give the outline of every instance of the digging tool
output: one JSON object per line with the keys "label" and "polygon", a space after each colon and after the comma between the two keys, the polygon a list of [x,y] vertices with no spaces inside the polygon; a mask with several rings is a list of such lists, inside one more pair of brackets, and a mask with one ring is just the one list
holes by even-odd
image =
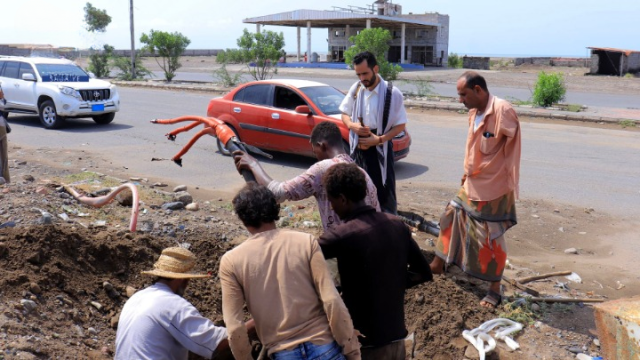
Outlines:
{"label": "digging tool", "polygon": [[560,276],[570,275],[573,271],[561,271],[559,272],[555,272],[551,273],[543,274],[527,277],[515,279],[515,281],[519,282],[521,284],[526,284],[526,283],[551,277]]}
{"label": "digging tool", "polygon": [[534,296],[540,296],[540,293],[537,291],[520,283],[519,282],[504,275],[502,277],[502,281],[506,282],[506,283],[530,294]]}

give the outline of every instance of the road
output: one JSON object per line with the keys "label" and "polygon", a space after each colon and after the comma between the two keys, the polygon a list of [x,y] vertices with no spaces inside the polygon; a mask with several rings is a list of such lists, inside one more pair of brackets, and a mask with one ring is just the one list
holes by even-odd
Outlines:
{"label": "road", "polygon": [[[141,176],[157,181],[228,191],[236,190],[243,183],[230,158],[218,155],[214,139],[202,138],[184,158],[184,167],[181,168],[169,161],[151,162],[152,157],[169,158],[183,146],[190,136],[180,135],[175,143],[166,140],[164,134],[175,127],[148,123],[152,118],[167,118],[190,114],[203,116],[210,96],[196,93],[128,88],[121,88],[122,108],[113,123],[107,126],[97,126],[90,120],[69,119],[67,128],[55,131],[42,129],[36,117],[11,115],[9,119],[13,130],[9,137],[10,145],[42,149],[42,156],[47,157],[47,151],[81,150],[100,155],[104,162],[127,169],[132,176]],[[640,132],[522,121],[523,142],[521,178],[521,197],[547,200],[584,207],[590,207],[626,217],[637,218],[640,212]],[[448,189],[454,189],[461,176],[464,143],[466,136],[466,117],[455,113],[433,114],[410,113],[409,128],[414,139],[410,155],[397,164],[399,186],[415,183],[422,183]],[[292,155],[276,154],[275,159],[264,162],[267,172],[277,179],[285,179],[294,176],[312,164],[313,160]],[[96,171],[100,171],[100,163],[95,163]],[[14,158],[20,154],[9,154]]]}
{"label": "road", "polygon": [[[585,105],[591,107],[634,109],[640,108],[640,102],[637,95],[631,95],[609,94],[593,92],[580,92],[568,90],[565,99],[564,103]],[[344,78],[328,77],[297,74],[294,78],[323,82],[342,90],[347,91],[356,79],[354,75],[346,69]],[[490,88],[491,93],[502,98],[513,98],[525,101],[530,99],[532,95],[530,89],[492,86]],[[175,79],[177,81],[189,81],[212,82],[216,81],[212,74],[208,73],[177,72]],[[437,83],[435,82],[431,84],[435,93],[444,96],[454,97],[457,96],[456,83]],[[404,91],[416,91],[414,85],[404,83],[400,81],[393,83]],[[163,72],[154,72],[156,79],[164,79]],[[275,75],[274,78],[291,78],[291,75]],[[251,80],[248,76],[245,80]]]}

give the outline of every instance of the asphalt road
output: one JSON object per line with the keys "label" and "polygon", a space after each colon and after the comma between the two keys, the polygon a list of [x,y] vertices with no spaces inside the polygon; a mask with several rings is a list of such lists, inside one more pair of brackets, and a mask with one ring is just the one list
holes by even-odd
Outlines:
{"label": "asphalt road", "polygon": [[[619,95],[591,92],[578,92],[569,90],[566,94],[565,103],[574,104],[579,104],[594,107],[631,109],[640,109],[640,100],[637,95]],[[344,78],[329,77],[302,75],[296,75],[296,79],[312,80],[328,84],[344,91],[348,90],[353,83],[357,80],[355,76],[356,75],[346,69]],[[532,89],[504,87],[497,87],[489,85],[489,89],[492,94],[504,98],[513,98],[525,101],[530,99],[532,95]],[[178,72],[175,78],[176,81],[191,81],[212,82],[216,81],[212,74],[202,73]],[[453,97],[457,96],[456,83],[432,83],[433,91],[439,95]],[[417,91],[413,85],[398,81],[393,83],[404,91]],[[163,72],[154,72],[156,79],[164,79]],[[290,78],[290,75],[275,75],[274,78]],[[246,80],[252,80],[247,76],[245,76]]]}
{"label": "asphalt road", "polygon": [[[171,183],[228,191],[234,191],[244,183],[237,173],[230,158],[218,154],[214,138],[202,138],[185,157],[182,169],[170,161],[152,162],[151,157],[170,158],[189,140],[190,134],[178,136],[176,142],[167,141],[164,134],[177,126],[151,124],[149,120],[156,118],[169,118],[184,115],[204,115],[210,96],[198,93],[126,88],[120,88],[122,107],[113,123],[107,126],[97,126],[90,120],[70,119],[66,128],[59,130],[46,130],[41,127],[37,117],[18,116],[13,113],[9,118],[13,131],[9,136],[9,144],[42,149],[41,156],[46,157],[48,151],[80,150],[97,154],[105,164],[128,169],[129,174]],[[634,218],[640,214],[640,132],[551,124],[522,121],[523,143],[521,177],[521,197],[540,199],[586,207]],[[412,183],[423,183],[455,191],[462,172],[463,149],[466,136],[466,116],[453,113],[438,115],[410,113],[409,127],[413,140],[410,156],[397,164],[397,174],[400,186]],[[312,164],[313,160],[285,154],[275,154],[275,160],[264,161],[265,170],[276,179],[283,180],[294,176]],[[96,162],[94,169],[99,172],[102,162]]]}

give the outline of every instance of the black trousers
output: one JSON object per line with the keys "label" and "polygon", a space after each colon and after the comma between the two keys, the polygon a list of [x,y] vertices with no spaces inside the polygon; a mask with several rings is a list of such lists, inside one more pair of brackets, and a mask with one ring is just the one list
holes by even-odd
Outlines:
{"label": "black trousers", "polygon": [[361,150],[357,148],[352,156],[355,162],[367,172],[377,189],[377,196],[382,211],[391,214],[397,215],[396,183],[394,165],[393,143],[387,142],[388,149],[387,156],[387,172],[386,185],[383,185],[381,168],[379,163],[377,150],[374,146],[366,150]]}

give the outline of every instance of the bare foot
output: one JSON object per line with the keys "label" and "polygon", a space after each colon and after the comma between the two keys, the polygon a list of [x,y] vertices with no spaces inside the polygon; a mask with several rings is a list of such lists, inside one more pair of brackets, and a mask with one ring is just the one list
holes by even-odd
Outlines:
{"label": "bare foot", "polygon": [[440,258],[437,255],[432,262],[431,261],[430,266],[432,274],[443,274],[444,272],[444,261]]}
{"label": "bare foot", "polygon": [[480,302],[480,306],[487,308],[495,309],[501,304],[502,300],[500,282],[492,282],[490,285],[489,290],[487,294]]}

